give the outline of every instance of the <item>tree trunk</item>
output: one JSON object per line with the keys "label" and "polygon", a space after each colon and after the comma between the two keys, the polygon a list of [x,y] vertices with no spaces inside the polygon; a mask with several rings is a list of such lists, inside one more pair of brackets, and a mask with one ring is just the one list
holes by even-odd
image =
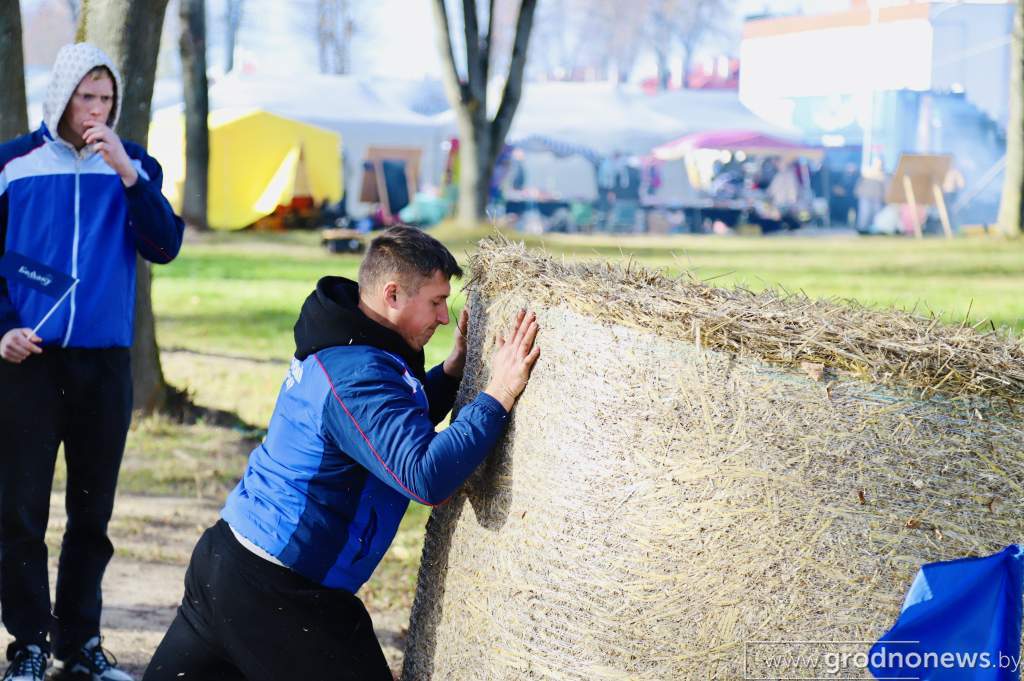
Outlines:
{"label": "tree trunk", "polygon": [[656,47],[655,49],[657,72],[658,89],[662,91],[668,90],[671,76],[668,60],[667,45]]}
{"label": "tree trunk", "polygon": [[527,51],[537,0],[521,0],[508,74],[498,109],[492,121],[487,115],[487,87],[490,69],[490,59],[495,11],[495,0],[489,1],[488,24],[485,35],[479,34],[475,0],[463,0],[463,16],[466,79],[460,78],[455,60],[445,0],[434,0],[434,12],[446,91],[458,118],[460,135],[460,189],[457,219],[462,226],[473,227],[485,218],[490,182],[497,156],[502,148],[520,99]]}
{"label": "tree trunk", "polygon": [[28,132],[27,110],[24,75],[24,63],[20,8],[18,0],[0,0],[0,93],[4,93],[0,100],[0,144]]}
{"label": "tree trunk", "polygon": [[616,83],[619,85],[627,85],[632,74],[632,64],[627,64],[623,62],[616,62]]}
{"label": "tree trunk", "polygon": [[75,42],[84,42],[86,39],[87,29],[88,7],[90,3],[89,0],[82,0],[79,12],[77,17],[76,24]]}
{"label": "tree trunk", "polygon": [[[152,95],[157,57],[167,0],[94,0],[83,4],[80,27],[85,39],[106,51],[121,71],[125,91],[117,95],[122,98],[122,112],[116,133],[123,138],[145,145],[147,140]],[[151,275],[148,263],[138,258],[134,328],[134,341],[131,354],[135,408],[146,413],[161,409],[166,403],[168,391],[161,367],[151,303]]]}
{"label": "tree trunk", "polygon": [[460,168],[459,199],[457,217],[460,224],[467,225],[475,225],[484,218],[489,200],[490,180],[493,173],[493,162],[489,162],[492,152],[490,145],[490,126],[485,116],[483,121],[476,121],[468,127],[460,124]]}
{"label": "tree trunk", "polygon": [[207,230],[209,138],[208,123],[208,86],[207,82],[205,0],[180,0],[180,16],[181,22],[180,49],[183,77],[186,129],[186,168],[183,193],[182,216],[185,222],[200,230]]}
{"label": "tree trunk", "polygon": [[79,20],[79,16],[81,9],[81,4],[79,0],[66,0],[66,4],[71,15],[72,22],[77,26]]}
{"label": "tree trunk", "polygon": [[694,46],[684,43],[681,45],[682,53],[681,67],[682,71],[681,76],[681,89],[689,89],[689,75],[692,68]]}
{"label": "tree trunk", "polygon": [[227,0],[225,23],[225,72],[229,72],[233,70],[234,66],[234,55],[236,43],[237,33],[239,29],[242,17],[242,0]]}
{"label": "tree trunk", "polygon": [[1024,146],[1024,0],[1018,0],[1016,8],[1011,44],[1011,70],[1009,88],[1010,95],[1007,134],[1006,167],[998,221],[1001,230],[1009,236],[1019,236],[1024,228]]}

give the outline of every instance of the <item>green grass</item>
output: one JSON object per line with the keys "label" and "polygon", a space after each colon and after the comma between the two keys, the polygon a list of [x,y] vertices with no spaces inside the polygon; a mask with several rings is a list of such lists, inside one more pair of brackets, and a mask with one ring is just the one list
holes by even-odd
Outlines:
{"label": "green grass", "polygon": [[817,297],[853,298],[868,306],[936,311],[949,321],[961,321],[970,309],[971,320],[990,319],[997,325],[1020,331],[1024,328],[1024,243],[986,240],[923,241],[858,238],[776,238],[764,239],[688,237],[658,241],[658,247],[645,246],[642,239],[620,241],[621,246],[603,243],[592,244],[578,238],[561,237],[545,240],[549,250],[573,258],[631,259],[641,265],[675,275],[687,270],[699,278],[724,286],[739,284],[755,290],[773,287]]}
{"label": "green grass", "polygon": [[[172,264],[155,270],[153,297],[165,372],[173,384],[189,391],[200,404],[237,413],[246,423],[265,426],[294,348],[292,330],[302,303],[322,276],[333,275],[355,278],[361,257],[352,255],[333,255],[320,248],[313,234],[268,235],[267,234],[204,235],[197,243],[186,243],[181,255]],[[441,327],[426,349],[428,367],[442,361],[452,347],[452,326]],[[451,304],[454,311],[461,309],[458,283]]]}
{"label": "green grass", "polygon": [[[960,322],[969,310],[972,323],[987,317],[1013,334],[1024,330],[1024,243],[993,240],[922,241],[860,238],[564,237],[527,240],[568,259],[593,258],[629,261],[676,276],[685,271],[719,285],[740,284],[756,290],[772,286],[816,296],[852,298],[868,305],[935,311],[951,322]],[[316,235],[307,233],[275,234],[241,233],[205,235],[190,239],[175,262],[156,270],[153,297],[165,373],[172,384],[187,389],[197,403],[237,413],[244,421],[262,429],[267,424],[293,348],[292,330],[300,305],[320,277],[329,274],[354,278],[360,257],[328,254],[318,246]],[[132,491],[222,497],[242,472],[252,435],[203,424],[187,427],[152,418],[136,425],[131,433],[120,487]],[[391,550],[361,595],[373,611],[410,606],[428,509],[413,504],[404,520]],[[464,263],[477,240],[492,230],[460,231],[444,226],[436,233]],[[427,348],[428,366],[442,360],[452,345],[452,327],[441,327]],[[463,306],[457,282],[452,310]]]}
{"label": "green grass", "polygon": [[[939,314],[949,322],[989,320],[1015,334],[1024,329],[1024,241],[856,238],[574,237],[529,238],[530,245],[542,245],[560,258],[629,261],[676,276],[686,271],[718,285],[742,285],[755,290],[776,287],[817,297],[853,298],[868,306],[891,306]],[[329,254],[319,247],[315,233],[205,235],[188,243],[174,263],[158,269],[154,282],[154,303],[166,371],[172,383],[188,389],[201,404],[238,413],[246,422],[263,427],[269,417],[288,360],[294,350],[292,330],[300,305],[320,277],[329,274],[355,278],[360,256]],[[448,226],[436,232],[463,262],[486,229],[464,232]],[[428,366],[442,360],[452,345],[452,326],[441,327],[427,348]],[[451,305],[454,313],[463,305],[458,281]]]}
{"label": "green grass", "polygon": [[[280,249],[261,248],[263,241],[250,242],[247,235],[236,235],[237,243],[224,243],[219,240],[187,245],[177,260],[159,270],[154,286],[154,306],[158,318],[160,345],[212,353],[231,354],[260,359],[286,359],[293,351],[292,328],[303,300],[312,291],[320,277],[330,275],[355,278],[361,256],[328,254],[316,245],[314,235],[306,235],[306,244],[291,243]],[[442,327],[428,350],[428,360],[440,361],[446,353],[439,348],[451,341],[451,329]],[[453,305],[462,306],[455,295]]]}
{"label": "green grass", "polygon": [[[244,469],[245,459],[257,441],[255,433],[204,423],[182,424],[160,416],[155,416],[136,421],[129,432],[118,480],[118,491],[151,495],[170,495],[214,499],[220,499],[236,484]],[[66,467],[61,447],[55,469],[54,486],[58,491],[66,488]]]}
{"label": "green grass", "polygon": [[430,511],[428,507],[413,503],[409,507],[402,521],[391,546],[371,578],[358,594],[370,612],[400,609],[408,612],[412,605],[423,542],[423,533]]}

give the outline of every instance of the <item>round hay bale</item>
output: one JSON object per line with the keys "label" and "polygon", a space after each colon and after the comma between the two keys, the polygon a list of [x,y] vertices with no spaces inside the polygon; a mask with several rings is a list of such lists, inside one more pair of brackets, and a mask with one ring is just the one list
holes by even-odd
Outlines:
{"label": "round hay bale", "polygon": [[[852,304],[717,287],[604,264],[564,264],[501,240],[486,241],[472,261],[470,354],[459,403],[483,388],[495,331],[507,328],[520,306],[538,312],[542,353],[502,443],[457,495],[430,516],[405,656],[404,680],[445,679],[658,679],[729,679],[770,676],[750,649],[761,641],[875,641],[892,623],[920,563],[993,552],[1024,537],[1024,430],[1018,409],[1024,394],[1024,348],[1011,338],[894,311],[871,311]],[[869,643],[852,643],[852,650],[865,653]]]}

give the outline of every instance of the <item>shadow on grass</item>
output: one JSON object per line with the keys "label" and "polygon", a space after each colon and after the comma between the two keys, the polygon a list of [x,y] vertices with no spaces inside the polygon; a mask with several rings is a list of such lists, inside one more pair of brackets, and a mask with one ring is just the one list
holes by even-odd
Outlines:
{"label": "shadow on grass", "polygon": [[200,405],[194,402],[190,391],[167,385],[168,394],[161,413],[172,421],[185,425],[192,425],[200,423],[240,431],[246,440],[250,440],[255,443],[260,441],[266,430],[245,421],[234,412],[226,410]]}
{"label": "shadow on grass", "polygon": [[252,356],[219,352],[198,350],[182,346],[173,346],[171,347],[161,347],[161,352],[169,352],[187,354],[202,357],[235,361],[242,361],[257,364],[262,364],[274,366],[288,366],[290,361],[281,359],[252,357]]}

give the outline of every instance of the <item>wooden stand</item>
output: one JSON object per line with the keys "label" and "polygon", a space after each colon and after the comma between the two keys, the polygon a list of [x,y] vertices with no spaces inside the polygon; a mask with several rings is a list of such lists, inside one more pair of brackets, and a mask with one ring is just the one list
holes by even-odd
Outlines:
{"label": "wooden stand", "polygon": [[936,205],[946,238],[953,238],[952,228],[941,184],[952,167],[952,156],[946,155],[902,154],[898,165],[885,197],[887,203],[904,203],[910,206],[914,221],[913,225],[915,237],[922,238],[922,227],[918,212],[918,205]]}
{"label": "wooden stand", "polygon": [[922,227],[917,208],[916,198],[914,194],[912,181],[909,176],[905,175],[901,178],[905,195],[906,201],[910,206],[913,219],[913,225],[915,237],[919,239],[923,237]]}

